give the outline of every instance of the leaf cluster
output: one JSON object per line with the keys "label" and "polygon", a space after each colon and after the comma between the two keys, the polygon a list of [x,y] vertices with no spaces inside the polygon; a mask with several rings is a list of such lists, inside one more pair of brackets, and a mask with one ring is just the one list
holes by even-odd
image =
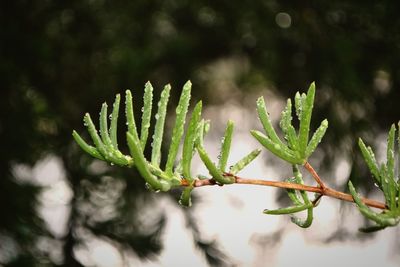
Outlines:
{"label": "leaf cluster", "polygon": [[307,93],[301,93],[297,92],[295,96],[295,108],[296,114],[299,120],[299,128],[298,133],[292,123],[292,103],[290,99],[287,100],[287,104],[281,115],[281,119],[279,125],[284,134],[285,141],[282,141],[277,134],[272,124],[267,110],[265,104],[264,98],[260,97],[257,101],[257,107],[258,115],[266,135],[256,130],[251,131],[251,134],[268,150],[280,158],[292,164],[304,164],[316,148],[321,141],[328,127],[328,122],[326,119],[322,121],[320,126],[315,132],[310,141],[309,138],[310,126],[315,94],[315,83],[312,83]]}
{"label": "leaf cluster", "polygon": [[[112,112],[108,118],[106,102],[101,107],[98,131],[88,112],[84,117],[84,123],[95,146],[89,144],[74,130],[73,138],[83,150],[95,158],[124,167],[135,167],[144,179],[149,189],[156,191],[168,191],[175,187],[185,186],[179,203],[186,206],[191,206],[191,194],[196,185],[205,176],[192,174],[191,168],[194,155],[197,153],[210,175],[213,182],[220,185],[236,183],[236,174],[254,160],[261,153],[260,149],[253,150],[228,169],[227,164],[232,143],[234,121],[228,121],[224,135],[221,140],[221,147],[216,164],[211,158],[204,145],[204,139],[210,127],[210,122],[202,118],[202,101],[197,102],[186,124],[191,95],[191,83],[189,80],[184,86],[175,113],[175,123],[173,128],[165,166],[161,166],[161,150],[164,137],[164,128],[171,85],[165,85],[158,102],[151,148],[151,159],[146,159],[144,152],[150,132],[153,103],[153,88],[149,81],[145,84],[140,130],[140,134],[136,125],[131,91],[127,90],[125,94],[126,139],[130,154],[126,155],[119,150],[117,138],[117,130],[120,101],[120,95],[116,96]],[[310,136],[310,129],[315,93],[315,84],[311,83],[307,93],[296,93],[294,100],[295,115],[298,119],[298,129],[292,124],[292,102],[288,98],[286,106],[282,112],[279,125],[284,136],[282,140],[273,127],[263,96],[257,100],[257,112],[265,133],[255,130],[250,131],[254,138],[270,152],[292,165],[293,176],[285,182],[300,185],[304,184],[300,167],[304,165],[320,143],[328,127],[328,121],[324,119],[314,133]],[[387,148],[387,160],[385,164],[378,165],[371,147],[367,147],[360,138],[359,145],[363,156],[379,188],[384,194],[387,208],[380,213],[375,212],[364,203],[351,182],[349,182],[349,190],[360,212],[376,224],[371,228],[362,229],[366,231],[380,230],[388,226],[398,225],[400,218],[400,180],[395,174],[395,137],[396,129],[393,124],[389,132]],[[287,188],[287,194],[294,205],[274,210],[265,210],[264,213],[273,215],[290,214],[293,223],[305,228],[310,226],[313,220],[313,210],[317,205],[324,189],[322,181],[317,181],[322,191],[311,201],[306,191]],[[306,218],[295,217],[295,213],[306,211]],[[182,147],[182,154],[178,157],[179,147]],[[400,132],[397,139],[400,144]]]}
{"label": "leaf cluster", "polygon": [[[274,128],[270,119],[263,96],[257,99],[257,109],[259,118],[266,135],[256,130],[252,130],[251,133],[264,147],[278,157],[292,164],[293,176],[288,181],[292,183],[303,184],[302,175],[298,167],[306,163],[308,158],[315,150],[318,145],[321,141],[328,127],[328,121],[325,119],[314,133],[310,141],[309,138],[310,126],[315,94],[315,83],[311,83],[307,93],[301,93],[297,92],[294,99],[295,105],[295,113],[299,121],[299,128],[297,131],[293,125],[292,120],[292,104],[291,99],[288,99],[285,109],[282,111],[281,118],[279,125],[284,135],[284,141],[279,137]],[[285,214],[291,214],[291,219],[293,223],[305,228],[311,225],[313,218],[313,212],[314,204],[309,198],[307,192],[289,189],[287,193],[293,204],[292,206],[275,210],[265,210],[264,213],[276,215]],[[307,210],[307,217],[303,220],[292,214]]]}
{"label": "leaf cluster", "polygon": [[[400,181],[398,175],[396,177],[395,154],[396,151],[395,146],[395,140],[396,128],[394,124],[391,127],[388,135],[387,144],[386,162],[378,165],[373,151],[370,146],[366,146],[360,137],[358,144],[364,159],[374,179],[375,183],[383,193],[387,209],[380,213],[374,211],[363,203],[360,196],[356,191],[351,181],[348,184],[350,192],[354,199],[361,213],[367,218],[377,223],[371,227],[360,229],[367,232],[379,230],[389,226],[394,226],[398,224],[400,220]],[[398,131],[397,142],[398,140],[398,153],[400,149],[400,131]]]}
{"label": "leaf cluster", "polygon": [[[218,164],[214,163],[205,148],[203,140],[210,127],[210,122],[201,118],[202,108],[202,101],[197,102],[194,108],[185,131],[186,120],[190,102],[192,85],[189,80],[184,86],[177,106],[175,110],[175,123],[173,128],[165,166],[160,166],[161,160],[161,150],[164,137],[164,128],[171,87],[167,84],[161,93],[160,99],[157,105],[158,109],[155,115],[155,123],[151,146],[151,160],[146,159],[144,152],[148,139],[152,113],[153,101],[153,88],[149,81],[145,84],[140,131],[140,136],[135,120],[132,95],[130,90],[125,91],[125,113],[127,129],[126,138],[130,154],[126,155],[119,150],[117,139],[117,130],[120,101],[120,95],[117,95],[113,106],[113,110],[109,117],[107,113],[107,103],[103,103],[100,113],[99,124],[99,130],[97,130],[88,112],[84,117],[84,123],[95,146],[89,145],[74,129],[73,134],[74,139],[83,150],[95,158],[124,167],[135,167],[145,180],[149,189],[156,191],[168,191],[172,188],[188,183],[189,185],[183,191],[180,203],[189,207],[191,193],[194,188],[194,182],[198,177],[193,176],[191,172],[192,159],[197,151],[202,161],[215,181],[220,184],[229,184],[234,182],[234,177],[227,175],[227,163],[231,147],[234,125],[233,121],[229,121],[223,139]],[[230,168],[229,173],[234,175],[241,170],[257,157],[261,150],[256,149],[244,157]],[[177,161],[179,146],[183,146],[181,156]],[[110,120],[110,126],[108,129],[108,120]]]}

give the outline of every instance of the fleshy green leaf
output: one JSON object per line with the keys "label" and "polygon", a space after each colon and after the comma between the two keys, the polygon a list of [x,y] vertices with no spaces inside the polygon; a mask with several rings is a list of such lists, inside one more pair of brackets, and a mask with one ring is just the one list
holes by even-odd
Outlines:
{"label": "fleshy green leaf", "polygon": [[395,135],[396,129],[394,124],[392,124],[391,128],[388,135],[387,146],[387,154],[386,175],[382,177],[386,177],[388,185],[389,203],[389,207],[392,211],[396,208],[397,204],[396,198],[398,193],[397,183],[395,179]]}
{"label": "fleshy green leaf", "polygon": [[137,129],[134,116],[133,106],[132,99],[132,95],[130,90],[126,90],[126,94],[125,105],[126,105],[125,109],[126,117],[127,121],[128,131],[131,135],[135,137],[135,139],[139,139],[137,131]]}
{"label": "fleshy green leaf", "polygon": [[113,105],[113,109],[111,117],[111,123],[109,133],[110,131],[110,136],[112,144],[115,149],[118,149],[117,134],[117,128],[119,112],[120,98],[120,94],[117,94]]}
{"label": "fleshy green leaf", "polygon": [[296,116],[300,119],[302,111],[303,99],[303,97],[305,97],[304,93],[302,96],[299,92],[296,92],[295,97],[295,104]]}
{"label": "fleshy green leaf", "polygon": [[276,133],[273,127],[266,108],[264,99],[265,98],[261,97],[257,99],[257,109],[259,117],[264,129],[268,136],[273,142],[282,146],[284,145]]}
{"label": "fleshy green leaf", "polygon": [[314,100],[315,92],[315,83],[312,83],[310,86],[303,104],[300,118],[299,133],[299,148],[300,152],[305,159],[305,154],[308,142],[309,136],[311,118]]}
{"label": "fleshy green leaf", "polygon": [[361,213],[366,217],[374,221],[378,224],[382,226],[392,226],[396,225],[399,221],[399,219],[393,218],[386,215],[388,214],[379,214],[373,211],[366,205],[362,202],[361,198],[357,192],[356,191],[351,181],[349,181],[348,185],[350,192],[353,197],[353,198]]}
{"label": "fleshy green leaf", "polygon": [[140,134],[141,145],[144,150],[145,147],[147,142],[149,127],[150,129],[151,114],[152,110],[153,92],[153,88],[150,82],[147,82],[145,86],[143,101],[142,119],[141,128],[141,136]]}
{"label": "fleshy green leaf", "polygon": [[307,147],[305,155],[307,159],[314,151],[318,145],[321,141],[328,127],[328,122],[326,119],[322,121],[320,126],[319,127],[315,132],[312,137]]}
{"label": "fleshy green leaf", "polygon": [[183,146],[182,155],[182,171],[184,176],[188,181],[192,181],[193,179],[190,171],[191,167],[191,163],[193,155],[195,139],[198,132],[198,128],[200,123],[202,107],[202,103],[200,100],[196,105],[193,111],[189,124],[185,138]]}
{"label": "fleshy green leaf", "polygon": [[[300,227],[304,228],[308,228],[312,224],[313,218],[313,208],[312,204],[310,207],[311,202],[308,197],[307,193],[304,191],[300,191],[300,193],[303,199],[305,205],[310,206],[307,210],[307,216],[305,220],[298,218],[293,215],[291,218],[291,221]],[[303,184],[302,174],[299,170],[297,165],[292,165],[295,182],[299,184]]]}
{"label": "fleshy green leaf", "polygon": [[113,147],[112,146],[112,143],[108,133],[107,116],[107,104],[105,103],[103,103],[100,114],[99,125],[100,123],[100,133],[103,143],[109,148]]}
{"label": "fleshy green leaf", "polygon": [[287,147],[281,147],[279,144],[273,143],[273,141],[266,136],[261,133],[261,132],[254,130],[252,130],[251,133],[261,144],[274,154],[279,157],[293,164],[303,164],[303,159],[300,158],[295,156]]}
{"label": "fleshy green leaf", "polygon": [[365,233],[370,233],[382,230],[386,228],[388,226],[375,225],[370,227],[364,228],[359,228],[359,231]]}
{"label": "fleshy green leaf", "polygon": [[75,130],[73,130],[73,134],[72,132],[73,137],[77,143],[85,152],[94,157],[101,160],[105,160],[104,158],[96,148],[87,144]]}
{"label": "fleshy green leaf", "polygon": [[231,174],[236,174],[239,172],[249,164],[260,154],[261,150],[262,149],[256,149],[252,151],[249,154],[244,157],[231,167],[230,166],[230,170],[229,170]]}
{"label": "fleshy green leaf", "polygon": [[398,205],[400,208],[400,122],[398,122],[398,136],[397,140],[398,144],[398,159],[397,157],[398,163],[398,178],[397,182],[398,192]]}
{"label": "fleshy green leaf", "polygon": [[303,220],[303,219],[293,216],[291,216],[291,220],[292,222],[300,227],[305,228],[307,228],[311,226],[313,219],[313,208],[308,208],[307,211],[307,215],[306,219]]}
{"label": "fleshy green leaf", "polygon": [[234,125],[233,121],[229,120],[226,127],[225,134],[222,140],[221,152],[220,153],[219,158],[219,162],[218,166],[221,172],[224,172],[226,168],[227,162],[229,155],[231,146],[232,138],[233,131]]}
{"label": "fleshy green leaf", "polygon": [[298,150],[298,139],[296,133],[296,131],[292,125],[292,106],[290,98],[289,100],[288,98],[286,108],[282,111],[280,126],[285,135],[285,138],[288,142],[290,148],[294,150]]}
{"label": "fleshy green leaf", "polygon": [[88,130],[89,133],[97,149],[103,157],[107,160],[111,160],[112,156],[111,154],[107,152],[106,148],[97,132],[96,128],[92,121],[89,113],[86,113],[84,117],[84,124],[87,126]]}
{"label": "fleshy green leaf", "polygon": [[153,165],[158,167],[160,165],[161,157],[161,148],[163,137],[165,120],[168,101],[169,99],[171,86],[169,84],[165,86],[163,91],[162,91],[160,99],[158,103],[158,110],[156,116],[155,114],[156,121],[152,145],[152,151],[151,162]]}
{"label": "fleshy green leaf", "polygon": [[359,138],[359,142],[358,143],[363,156],[365,161],[367,164],[371,172],[380,186],[381,182],[381,181],[379,173],[379,169],[376,161],[375,156],[371,148],[369,147],[367,148],[361,138]]}
{"label": "fleshy green leaf", "polygon": [[307,203],[309,204],[306,204],[294,206],[287,207],[274,210],[264,210],[265,215],[266,214],[273,215],[290,214],[303,211],[307,209],[309,209],[313,207],[312,203]]}
{"label": "fleshy green leaf", "polygon": [[185,120],[188,109],[190,98],[191,86],[191,82],[189,81],[183,86],[183,90],[176,110],[176,119],[174,128],[172,133],[172,137],[170,146],[166,166],[166,172],[172,175],[172,171],[174,163],[178,150],[180,141],[184,131]]}
{"label": "fleshy green leaf", "polygon": [[201,159],[205,165],[208,170],[210,174],[218,183],[223,184],[229,184],[234,183],[234,181],[233,177],[224,177],[223,174],[216,166],[211,160],[204,148],[201,146],[197,146],[197,150]]}
{"label": "fleshy green leaf", "polygon": [[166,191],[170,189],[167,187],[163,187],[161,183],[159,181],[150,171],[147,165],[148,165],[147,161],[144,156],[141,148],[141,144],[139,139],[133,135],[131,133],[127,132],[127,138],[128,146],[132,156],[135,160],[135,166],[138,170],[141,175],[151,187],[152,189]]}
{"label": "fleshy green leaf", "polygon": [[[289,197],[296,206],[303,205],[303,202],[300,200],[298,190],[291,189],[287,189],[287,192]],[[292,178],[289,178],[285,181],[292,183],[297,183],[295,177],[290,177]]]}

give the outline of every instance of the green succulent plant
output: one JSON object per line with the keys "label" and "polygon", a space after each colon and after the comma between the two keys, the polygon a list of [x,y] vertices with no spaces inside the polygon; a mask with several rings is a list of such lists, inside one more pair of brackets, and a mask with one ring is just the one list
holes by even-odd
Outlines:
{"label": "green succulent plant", "polygon": [[[234,121],[228,121],[224,135],[221,141],[221,149],[216,163],[212,160],[205,147],[204,138],[210,127],[210,122],[202,118],[202,101],[196,102],[187,124],[186,122],[191,96],[191,83],[189,80],[184,86],[175,113],[175,123],[173,128],[165,166],[161,166],[161,150],[164,139],[164,127],[171,87],[167,84],[161,93],[157,111],[151,145],[151,159],[146,159],[143,151],[147,145],[151,123],[153,100],[153,88],[149,81],[145,84],[140,130],[140,136],[134,117],[132,94],[128,89],[125,93],[126,140],[130,155],[125,155],[118,149],[117,130],[120,101],[120,95],[116,95],[112,113],[108,116],[106,102],[102,105],[99,121],[99,130],[97,130],[88,112],[84,117],[84,123],[93,142],[91,146],[74,130],[72,134],[78,145],[92,157],[123,167],[135,167],[146,182],[149,189],[155,191],[167,191],[177,187],[184,187],[179,202],[185,206],[191,206],[191,193],[197,187],[209,185],[250,184],[279,187],[286,189],[293,206],[271,210],[264,210],[265,214],[275,215],[290,214],[293,223],[305,228],[311,226],[313,219],[313,211],[322,196],[327,196],[356,203],[357,207],[364,216],[376,224],[362,231],[373,231],[396,225],[400,222],[400,185],[399,178],[395,176],[395,135],[396,129],[393,124],[389,132],[387,151],[387,162],[379,167],[376,161],[372,149],[359,140],[359,145],[363,156],[380,190],[382,190],[385,198],[385,203],[363,198],[356,192],[353,184],[349,182],[350,195],[327,187],[317,173],[307,161],[320,143],[328,127],[328,120],[324,120],[311,136],[310,129],[315,93],[315,83],[311,84],[307,93],[296,93],[294,100],[294,110],[299,122],[298,130],[292,123],[292,102],[288,98],[286,106],[282,112],[279,125],[283,134],[283,140],[279,137],[272,124],[263,97],[257,100],[257,113],[265,133],[255,130],[250,131],[254,138],[266,149],[292,166],[293,176],[283,181],[272,181],[242,178],[236,175],[260,154],[261,149],[255,149],[227,169],[227,164],[233,139]],[[191,169],[193,157],[197,153],[209,173],[209,177],[199,174],[193,175]],[[317,181],[317,186],[305,185],[299,168],[303,166]],[[295,217],[295,213],[306,211],[306,218]],[[314,192],[316,196],[315,200],[310,200],[308,192]],[[178,157],[179,146],[182,146],[182,154]],[[381,213],[374,211],[370,207],[381,209]],[[400,133],[397,140],[400,144]]]}

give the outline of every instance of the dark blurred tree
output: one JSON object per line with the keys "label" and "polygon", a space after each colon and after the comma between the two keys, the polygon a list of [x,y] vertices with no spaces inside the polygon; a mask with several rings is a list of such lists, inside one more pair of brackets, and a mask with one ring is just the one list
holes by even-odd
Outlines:
{"label": "dark blurred tree", "polygon": [[[90,167],[93,162],[72,143],[71,130],[81,127],[84,112],[95,114],[102,100],[110,101],[115,94],[127,88],[141,88],[148,79],[158,88],[171,81],[174,87],[180,87],[186,79],[192,79],[197,89],[207,89],[208,84],[197,76],[197,70],[219,59],[239,56],[246,59],[251,67],[236,80],[238,88],[249,91],[257,84],[273,86],[283,96],[291,96],[297,90],[304,88],[315,79],[319,88],[317,117],[327,116],[331,124],[325,143],[327,162],[335,156],[335,151],[342,150],[352,153],[353,145],[348,142],[368,130],[367,142],[400,117],[395,103],[399,97],[400,32],[399,3],[395,1],[367,1],[360,4],[343,1],[328,2],[256,1],[120,1],[1,1],[0,8],[1,41],[0,46],[0,138],[2,152],[0,162],[0,232],[1,246],[15,246],[14,253],[7,262],[0,262],[6,266],[34,266],[57,265],[47,254],[36,247],[40,238],[58,239],[52,236],[37,213],[39,186],[17,180],[12,169],[18,164],[33,165],[44,156],[50,153],[61,158],[74,196],[70,203],[71,213],[66,235],[59,240],[63,245],[63,266],[80,266],[73,252],[74,248],[84,241],[77,233],[83,229],[98,237],[112,240],[141,257],[151,257],[162,248],[160,236],[166,218],[161,211],[149,230],[136,218],[144,210],[137,203],[152,203],[152,196],[145,191],[141,179],[134,179],[137,174],[114,168],[94,172]],[[100,191],[107,195],[113,187],[104,188],[104,184],[121,184],[123,189],[120,197],[114,203],[118,215],[107,219],[100,216],[103,203],[93,202],[93,193]],[[224,257],[221,253],[210,253],[217,245],[203,241],[195,226],[193,237],[211,264],[220,264]],[[354,177],[366,176],[365,170],[355,163],[352,173]],[[195,98],[208,98],[207,90],[195,90]],[[173,100],[177,100],[179,90],[173,90]]]}

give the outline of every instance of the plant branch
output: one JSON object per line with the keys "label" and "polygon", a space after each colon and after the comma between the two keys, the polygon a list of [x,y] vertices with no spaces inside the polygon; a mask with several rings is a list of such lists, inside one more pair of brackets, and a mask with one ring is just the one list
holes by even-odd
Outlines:
{"label": "plant branch", "polygon": [[[245,184],[254,185],[275,187],[287,189],[291,189],[317,193],[326,196],[350,202],[354,202],[353,197],[349,194],[343,192],[337,191],[331,188],[325,186],[324,188],[305,185],[294,183],[287,182],[275,181],[256,179],[244,178],[227,173],[223,176],[230,176],[235,178],[233,184]],[[368,206],[384,210],[388,209],[387,208],[386,204],[378,201],[366,198],[361,198],[363,203]],[[196,180],[193,184],[194,187],[208,186],[213,185],[218,185],[222,186],[221,184],[217,183],[217,181],[211,178],[210,179]],[[188,186],[191,184],[185,179],[181,179],[181,186]]]}
{"label": "plant branch", "polygon": [[319,186],[322,190],[326,190],[327,187],[326,186],[321,179],[318,174],[314,169],[309,163],[310,162],[306,162],[304,165],[304,166],[307,170],[313,177],[318,184]]}

